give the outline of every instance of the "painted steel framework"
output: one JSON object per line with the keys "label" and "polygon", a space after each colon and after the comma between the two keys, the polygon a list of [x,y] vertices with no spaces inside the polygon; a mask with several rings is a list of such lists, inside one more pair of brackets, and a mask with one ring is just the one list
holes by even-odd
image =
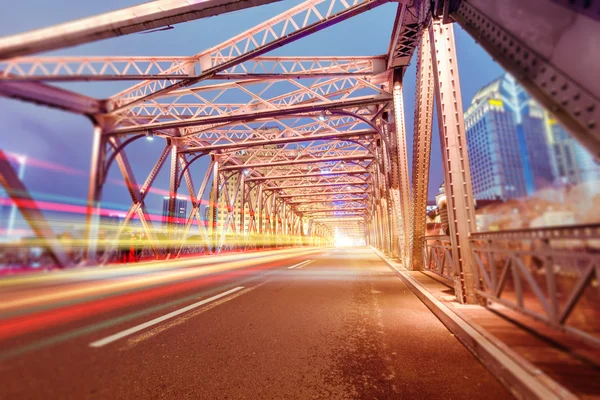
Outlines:
{"label": "painted steel framework", "polygon": [[[274,57],[268,52],[391,1],[385,0],[307,0],[277,16],[194,56],[182,57],[21,57],[30,54],[149,29],[271,2],[267,0],[208,0],[194,3],[162,0],[108,14],[113,22],[108,26],[100,16],[0,39],[0,94],[89,116],[94,123],[86,234],[86,262],[110,261],[128,224],[134,216],[140,219],[147,242],[147,251],[157,258],[178,257],[191,251],[217,252],[232,248],[255,248],[273,245],[327,245],[333,243],[335,232],[363,241],[400,260],[407,269],[428,269],[450,281],[460,302],[477,302],[477,297],[499,300],[502,281],[481,255],[504,251],[494,247],[481,247],[484,240],[506,240],[495,234],[490,238],[473,230],[475,220],[456,53],[452,22],[457,22],[542,103],[593,153],[600,156],[600,82],[595,75],[600,59],[596,38],[600,36],[599,20],[571,2],[546,0],[497,2],[492,0],[399,1],[387,54],[357,57]],[[424,237],[429,166],[434,103],[437,111],[450,225],[448,237]],[[109,243],[97,243],[97,228],[102,189],[112,163],[116,162],[133,201],[123,222]],[[69,263],[39,211],[23,204],[34,201],[0,152],[0,180],[59,266]],[[165,140],[165,148],[140,187],[126,155],[126,146],[147,135]],[[402,89],[405,72],[417,48],[417,82],[411,182],[409,175]],[[166,164],[170,178],[167,233],[155,230],[144,203],[157,175]],[[52,82],[138,80],[139,83],[103,101],[52,86]],[[574,293],[566,309],[559,310],[551,299],[541,299],[544,313],[554,326],[563,324],[578,296]],[[176,200],[184,181],[192,206],[181,229],[175,218]],[[598,271],[597,259],[584,259],[589,264],[576,289],[582,291]],[[209,164],[203,176],[196,176],[190,166],[203,157]],[[527,274],[522,263],[512,256],[513,274]],[[193,241],[188,237],[194,223],[200,232]]]}

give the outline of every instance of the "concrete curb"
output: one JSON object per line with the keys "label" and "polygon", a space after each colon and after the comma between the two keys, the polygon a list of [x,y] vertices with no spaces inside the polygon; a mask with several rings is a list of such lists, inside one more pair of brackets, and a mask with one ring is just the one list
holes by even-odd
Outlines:
{"label": "concrete curb", "polygon": [[371,247],[376,254],[388,265],[411,290],[436,316],[461,343],[479,359],[482,364],[506,386],[517,399],[577,399],[578,397],[553,380],[538,368],[493,337],[479,326],[471,321],[467,321],[459,314],[447,306],[424,288],[404,270],[376,249]]}

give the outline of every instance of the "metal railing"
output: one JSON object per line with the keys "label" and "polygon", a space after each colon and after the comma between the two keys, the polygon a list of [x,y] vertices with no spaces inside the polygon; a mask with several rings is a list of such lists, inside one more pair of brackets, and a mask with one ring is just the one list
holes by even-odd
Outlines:
{"label": "metal railing", "polygon": [[455,266],[452,254],[452,250],[450,242],[450,237],[445,235],[441,235],[437,236],[427,236],[423,237],[423,265],[424,269],[444,278],[452,282],[455,272]]}
{"label": "metal railing", "polygon": [[471,252],[477,279],[477,293],[489,301],[503,305],[576,337],[593,346],[600,347],[600,289],[597,284],[600,279],[600,224],[474,233],[470,235]]}

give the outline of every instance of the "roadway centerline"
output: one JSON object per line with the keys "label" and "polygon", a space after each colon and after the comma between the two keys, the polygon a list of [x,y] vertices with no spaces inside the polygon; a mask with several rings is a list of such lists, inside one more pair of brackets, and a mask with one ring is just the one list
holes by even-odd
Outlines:
{"label": "roadway centerline", "polygon": [[157,318],[136,326],[117,333],[97,341],[90,343],[90,347],[98,348],[108,344],[157,324],[193,309],[219,299],[240,290],[244,289],[243,285],[237,287],[198,302]]}
{"label": "roadway centerline", "polygon": [[288,269],[292,269],[305,265],[305,264],[313,261],[315,260],[307,260],[302,262],[289,267],[288,268]]}

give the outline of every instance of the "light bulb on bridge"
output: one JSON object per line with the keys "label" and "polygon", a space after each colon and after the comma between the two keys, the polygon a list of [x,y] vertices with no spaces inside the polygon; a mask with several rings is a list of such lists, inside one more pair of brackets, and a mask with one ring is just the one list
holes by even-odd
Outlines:
{"label": "light bulb on bridge", "polygon": [[146,140],[148,141],[152,141],[154,140],[154,136],[152,132],[147,132],[146,135]]}

